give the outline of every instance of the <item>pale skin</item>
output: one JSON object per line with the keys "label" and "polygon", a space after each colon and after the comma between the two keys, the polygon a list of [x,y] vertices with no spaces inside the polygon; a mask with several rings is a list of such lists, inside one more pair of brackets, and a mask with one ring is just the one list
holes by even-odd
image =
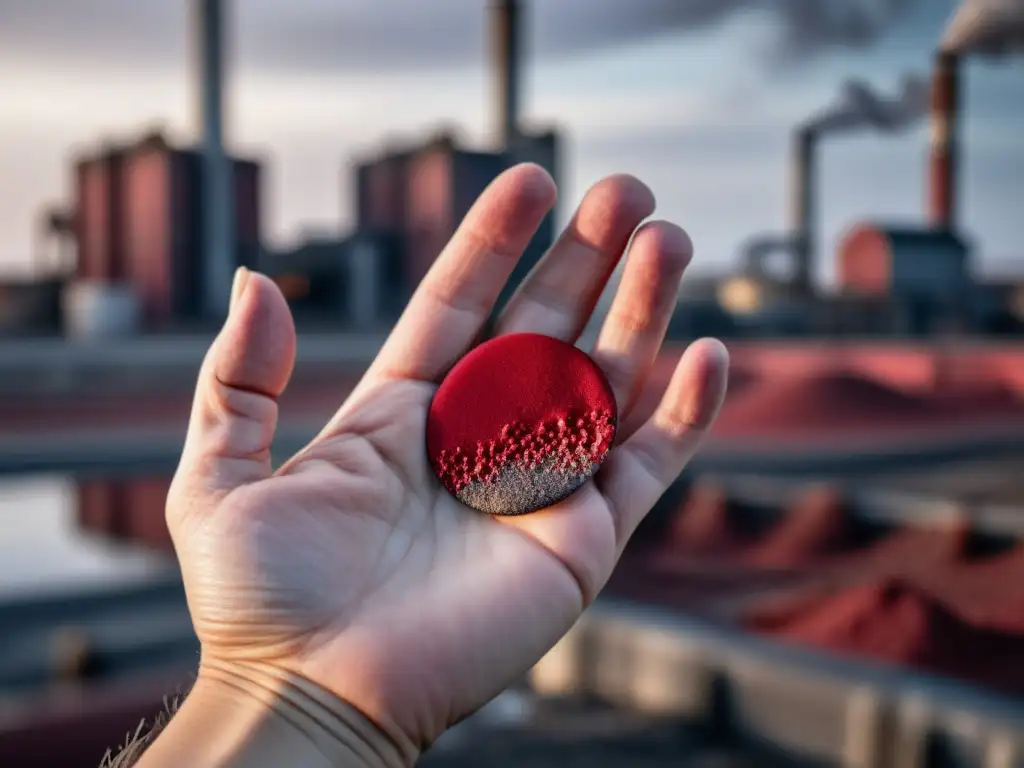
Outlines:
{"label": "pale skin", "polygon": [[717,340],[696,341],[684,354],[654,415],[631,427],[630,410],[661,345],[680,279],[693,254],[684,230],[666,222],[642,222],[654,212],[654,197],[640,181],[623,175],[603,179],[586,194],[569,226],[521,286],[493,327],[494,334],[534,331],[575,343],[615,265],[626,256],[623,280],[591,355],[605,371],[616,393],[623,429],[599,474],[572,497],[546,510],[515,518],[488,517],[463,506],[441,488],[428,464],[423,440],[427,408],[446,371],[481,338],[488,315],[511,269],[556,196],[555,184],[541,168],[525,163],[504,173],[482,194],[416,293],[359,385],[312,443],[274,472],[269,451],[277,419],[276,398],[288,383],[297,344],[288,306],[274,284],[261,274],[242,273],[236,281],[230,315],[201,369],[184,453],[168,499],[167,515],[203,655],[197,684],[180,711],[141,759],[141,765],[408,765],[447,728],[521,677],[565,634],[604,585],[633,531],[693,455],[725,396],[728,356]]}

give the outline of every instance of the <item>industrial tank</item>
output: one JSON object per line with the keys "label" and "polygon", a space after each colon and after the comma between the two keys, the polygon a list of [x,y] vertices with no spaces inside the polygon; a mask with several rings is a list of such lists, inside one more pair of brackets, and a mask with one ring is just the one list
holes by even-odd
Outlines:
{"label": "industrial tank", "polygon": [[67,286],[62,297],[62,303],[65,335],[73,338],[87,339],[121,337],[139,333],[140,325],[141,306],[138,294],[130,285],[91,281],[75,281]]}

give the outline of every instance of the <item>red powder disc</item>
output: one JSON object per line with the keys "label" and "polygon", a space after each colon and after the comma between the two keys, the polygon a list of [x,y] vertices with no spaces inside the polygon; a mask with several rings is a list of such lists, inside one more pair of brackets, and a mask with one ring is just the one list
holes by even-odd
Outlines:
{"label": "red powder disc", "polygon": [[427,424],[427,452],[434,471],[446,489],[467,506],[492,515],[520,515],[541,509],[564,499],[581,487],[598,469],[611,447],[616,433],[617,414],[614,396],[602,371],[584,352],[565,342],[539,334],[513,334],[494,338],[471,351],[449,372],[436,393],[430,407]]}

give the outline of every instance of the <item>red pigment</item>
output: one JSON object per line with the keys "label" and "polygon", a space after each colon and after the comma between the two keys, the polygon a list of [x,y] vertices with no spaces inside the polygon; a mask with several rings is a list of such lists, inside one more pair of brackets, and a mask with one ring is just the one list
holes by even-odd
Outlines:
{"label": "red pigment", "polygon": [[746,551],[743,559],[751,565],[764,568],[795,569],[807,568],[817,562],[824,556],[840,550],[848,541],[848,517],[840,494],[832,487],[821,487],[804,494],[784,517],[772,527],[768,534]]}
{"label": "red pigment", "polygon": [[596,364],[582,351],[558,339],[536,334],[511,334],[493,339],[475,348],[455,366],[441,384],[431,404],[427,424],[427,452],[437,475],[449,492],[457,493],[473,481],[491,482],[505,465],[514,463],[533,468],[546,459],[556,458],[556,468],[563,470],[601,462],[614,442],[616,423],[616,404],[609,384]]}
{"label": "red pigment", "polygon": [[1010,692],[1024,692],[1024,636],[972,627],[942,603],[910,584],[898,579],[887,579],[874,584],[853,588],[811,603],[798,615],[771,631],[751,621],[752,628],[779,638],[840,653],[871,657],[973,681]]}

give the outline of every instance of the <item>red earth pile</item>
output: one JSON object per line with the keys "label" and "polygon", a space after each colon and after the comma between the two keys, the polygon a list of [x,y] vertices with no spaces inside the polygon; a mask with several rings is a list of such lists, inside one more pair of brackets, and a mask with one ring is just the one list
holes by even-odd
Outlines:
{"label": "red earth pile", "polygon": [[927,399],[898,391],[868,378],[841,373],[797,377],[785,377],[767,380],[749,388],[724,407],[713,428],[715,436],[791,434],[795,436],[824,435],[840,430],[856,433],[873,432],[894,428],[931,426],[944,420],[945,412]]}
{"label": "red earth pile", "polygon": [[767,626],[755,618],[748,623],[751,629],[788,641],[844,654],[870,657],[972,681],[1011,693],[1024,693],[1024,636],[971,626],[941,603],[914,586],[900,579],[885,579],[875,583],[854,587],[808,603],[785,622]]}
{"label": "red earth pile", "polygon": [[970,530],[964,521],[951,524],[927,528],[911,526],[896,531],[867,547],[832,557],[820,567],[822,574],[834,580],[857,583],[886,578],[907,578],[916,580],[965,561],[967,554]]}
{"label": "red earth pile", "polygon": [[673,553],[700,556],[723,556],[736,553],[742,545],[743,538],[736,529],[731,518],[730,502],[722,488],[714,484],[702,483],[694,487],[673,520],[671,528],[669,545]]}
{"label": "red earth pile", "polygon": [[1024,545],[1019,545],[1008,552],[965,563],[955,563],[936,570],[925,577],[924,581],[933,592],[942,596],[973,624],[1010,632],[1024,633]]}
{"label": "red earth pile", "polygon": [[820,485],[799,497],[781,519],[755,539],[737,519],[740,513],[720,486],[704,481],[694,486],[674,519],[662,548],[629,554],[610,585],[620,595],[740,625],[766,635],[835,652],[875,658],[1016,693],[1024,693],[1024,544],[1004,554],[982,557],[972,556],[970,523],[966,516],[954,515],[944,523],[927,526],[906,525],[861,545],[855,540],[851,514],[838,488]]}
{"label": "red earth pile", "polygon": [[849,543],[849,521],[841,494],[829,485],[810,489],[762,539],[752,545],[744,554],[743,561],[749,565],[762,568],[794,570],[809,568],[828,555],[841,550]]}
{"label": "red earth pile", "polygon": [[1024,401],[1019,394],[1004,384],[990,381],[978,381],[965,386],[952,385],[938,389],[933,396],[934,402],[950,413],[959,416],[969,417],[985,414],[997,414],[1020,415],[1024,412]]}
{"label": "red earth pile", "polygon": [[703,482],[694,486],[673,518],[666,536],[660,544],[633,552],[627,551],[607,587],[607,593],[715,617],[722,615],[722,602],[752,592],[760,592],[779,583],[791,583],[792,578],[737,567],[736,557],[746,545],[745,536],[735,528],[729,501],[722,488],[712,483]]}

